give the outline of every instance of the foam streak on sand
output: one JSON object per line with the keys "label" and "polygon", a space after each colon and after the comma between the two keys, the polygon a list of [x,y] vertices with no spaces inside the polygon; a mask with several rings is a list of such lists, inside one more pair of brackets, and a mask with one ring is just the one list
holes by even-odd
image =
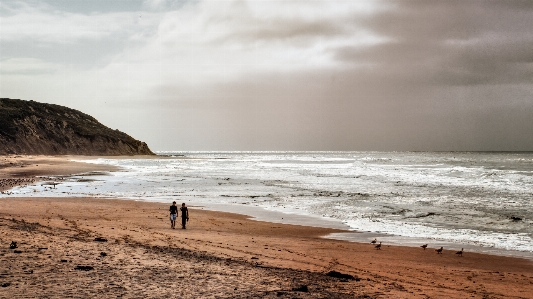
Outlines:
{"label": "foam streak on sand", "polygon": [[[333,229],[271,223],[251,220],[241,215],[203,210],[197,206],[190,206],[191,219],[187,230],[171,230],[168,218],[168,203],[90,198],[29,198],[8,196],[0,199],[0,298],[22,298],[39,296],[51,298],[75,297],[126,298],[394,298],[533,298],[533,264],[528,260],[472,253],[465,250],[461,257],[444,247],[442,254],[416,247],[397,247],[382,243],[381,250],[376,250],[371,243],[356,243],[320,238],[326,234],[343,232]],[[8,248],[12,241],[18,242],[16,250]],[[0,175],[4,178],[9,176],[2,168]],[[85,172],[89,170],[77,171],[72,167],[72,173]],[[59,162],[56,171],[62,167]]]}

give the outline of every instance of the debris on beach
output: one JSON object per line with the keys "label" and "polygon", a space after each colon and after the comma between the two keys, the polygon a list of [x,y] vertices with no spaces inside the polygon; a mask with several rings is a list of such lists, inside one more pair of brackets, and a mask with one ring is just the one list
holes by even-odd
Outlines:
{"label": "debris on beach", "polygon": [[357,280],[358,279],[349,274],[339,273],[341,272],[335,271],[328,271],[330,272],[326,273],[326,276],[343,279],[353,280]]}
{"label": "debris on beach", "polygon": [[14,249],[18,247],[17,244],[17,242],[13,241],[12,241],[10,245],[10,249]]}
{"label": "debris on beach", "polygon": [[90,266],[78,265],[75,267],[75,270],[86,271],[94,270],[94,267]]}
{"label": "debris on beach", "polygon": [[308,286],[306,285],[302,285],[294,288],[292,288],[292,291],[299,292],[309,292]]}

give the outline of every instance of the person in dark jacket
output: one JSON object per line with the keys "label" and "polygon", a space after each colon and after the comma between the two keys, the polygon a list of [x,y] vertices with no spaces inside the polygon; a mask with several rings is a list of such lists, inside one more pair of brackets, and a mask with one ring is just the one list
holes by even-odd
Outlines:
{"label": "person in dark jacket", "polygon": [[182,229],[186,229],[186,224],[189,219],[189,216],[188,209],[185,205],[185,203],[182,203],[182,206],[180,207],[182,222]]}

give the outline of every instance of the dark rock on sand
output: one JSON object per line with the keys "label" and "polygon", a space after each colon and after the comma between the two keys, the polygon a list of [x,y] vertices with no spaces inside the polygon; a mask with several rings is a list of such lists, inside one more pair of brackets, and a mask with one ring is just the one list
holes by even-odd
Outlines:
{"label": "dark rock on sand", "polygon": [[76,110],[57,105],[6,98],[0,98],[0,155],[12,154],[49,155],[151,155],[155,154],[148,147],[146,143],[139,141],[124,133],[104,126],[93,117]]}
{"label": "dark rock on sand", "polygon": [[94,241],[101,242],[105,242],[109,241],[105,238],[101,237],[98,237],[94,239]]}
{"label": "dark rock on sand", "polygon": [[328,271],[330,272],[326,273],[326,276],[343,279],[351,280],[355,280],[357,279],[353,276],[348,274],[341,273],[336,271]]}
{"label": "dark rock on sand", "polygon": [[94,270],[94,267],[90,266],[78,265],[75,268],[75,270],[85,271],[89,271]]}
{"label": "dark rock on sand", "polygon": [[17,242],[13,241],[12,241],[10,245],[10,249],[14,249],[18,247],[17,244]]}
{"label": "dark rock on sand", "polygon": [[306,285],[301,285],[303,286],[296,287],[292,289],[293,291],[300,292],[309,292],[308,286]]}

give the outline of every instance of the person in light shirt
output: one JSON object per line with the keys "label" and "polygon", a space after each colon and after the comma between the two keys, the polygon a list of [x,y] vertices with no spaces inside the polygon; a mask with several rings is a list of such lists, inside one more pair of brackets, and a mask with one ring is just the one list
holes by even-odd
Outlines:
{"label": "person in light shirt", "polygon": [[170,213],[171,228],[174,229],[175,229],[176,220],[177,216],[177,208],[175,200],[170,207],[169,209]]}

